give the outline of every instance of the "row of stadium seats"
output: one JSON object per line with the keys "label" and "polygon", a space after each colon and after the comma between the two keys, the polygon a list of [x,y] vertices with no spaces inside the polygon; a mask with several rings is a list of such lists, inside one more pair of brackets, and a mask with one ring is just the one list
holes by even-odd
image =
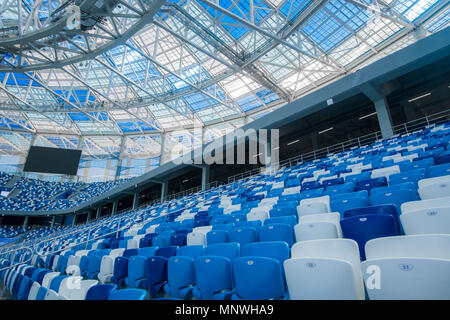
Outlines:
{"label": "row of stadium seats", "polygon": [[[112,292],[130,290],[144,298],[207,299],[450,299],[449,284],[450,191],[449,124],[444,124],[347,151],[321,159],[258,175],[204,192],[118,215],[85,225],[65,229],[54,239],[33,243],[38,250],[32,254],[26,250],[1,256],[5,268],[2,277],[13,297],[18,297],[25,276],[51,291],[51,297],[89,298],[90,288],[107,300]],[[87,281],[82,293],[67,293],[60,283],[65,279]],[[32,276],[30,268],[48,276],[47,281]],[[11,278],[13,270],[22,276]]]}
{"label": "row of stadium seats", "polygon": [[[43,265],[32,266],[24,264],[2,271],[0,277],[13,297],[20,300],[91,299],[111,299],[111,292],[98,296],[107,288],[113,291],[121,288],[141,289],[143,299],[148,295],[153,298],[169,297],[173,299],[231,299],[235,300],[294,299],[365,299],[365,288],[370,299],[448,299],[450,295],[449,281],[450,253],[450,235],[436,235],[384,237],[370,240],[365,247],[367,259],[361,263],[357,243],[349,239],[323,239],[298,242],[290,248],[282,241],[251,243],[241,246],[237,243],[216,244],[205,247],[197,245],[191,246],[148,247],[140,249],[88,250],[77,251],[72,255],[62,255],[57,259],[47,259]],[[83,268],[83,257],[88,266],[85,274]],[[370,281],[374,273],[380,278]],[[2,266],[10,262],[2,260]]]}

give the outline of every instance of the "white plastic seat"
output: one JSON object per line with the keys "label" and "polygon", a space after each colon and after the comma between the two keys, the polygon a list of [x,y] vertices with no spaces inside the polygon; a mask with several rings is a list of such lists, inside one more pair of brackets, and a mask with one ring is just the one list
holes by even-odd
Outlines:
{"label": "white plastic seat", "polygon": [[354,240],[346,239],[327,239],[323,240],[314,240],[295,243],[291,250],[291,259],[285,260],[284,265],[290,298],[294,300],[305,299],[344,299],[342,300],[354,299],[363,300],[365,297],[363,280],[360,267],[360,258],[358,246]]}
{"label": "white plastic seat", "polygon": [[450,299],[450,251],[450,235],[413,235],[372,239],[365,244],[367,260],[361,264],[364,274],[368,294],[371,300],[395,300],[400,299],[404,300],[429,299],[437,300],[444,299]]}
{"label": "white plastic seat", "polygon": [[261,221],[263,224],[264,220],[265,220],[269,218],[269,214],[267,210],[258,210],[249,213],[246,215],[247,219],[247,221]]}
{"label": "white plastic seat", "polygon": [[36,280],[32,285],[29,292],[27,299],[28,300],[36,300],[37,292],[38,294],[39,289],[41,286]]}
{"label": "white plastic seat", "polygon": [[301,187],[299,186],[295,187],[292,187],[284,189],[284,192],[283,190],[282,195],[288,195],[301,193],[300,192]]}
{"label": "white plastic seat", "polygon": [[127,249],[135,249],[139,248],[138,240],[137,242],[135,239],[131,239],[127,241]]}
{"label": "white plastic seat", "polygon": [[113,249],[110,253],[109,255],[106,255],[102,257],[99,274],[98,273],[98,278],[102,284],[110,282],[113,275],[115,262],[115,259],[123,254],[124,250],[123,248],[119,248],[117,249]]}
{"label": "white plastic seat", "polygon": [[377,238],[368,241],[365,246],[366,257],[368,261],[370,259],[405,257],[412,258],[428,258],[445,259],[450,260],[450,235],[436,234],[426,234],[422,235],[415,235],[397,236]]}
{"label": "white plastic seat", "polygon": [[46,274],[45,275],[42,281],[42,286],[46,288],[49,288],[50,286],[51,280],[57,276],[61,275],[60,274],[60,272],[50,272]]}
{"label": "white plastic seat", "polygon": [[70,300],[84,300],[87,292],[89,289],[91,287],[98,284],[98,280],[82,280],[82,277],[77,277],[71,276],[73,277],[68,277],[64,279],[61,283],[60,288],[58,294]]}
{"label": "white plastic seat", "polygon": [[330,212],[330,198],[327,194],[326,196],[311,198],[301,200],[299,206],[297,206],[297,213],[299,217],[301,216],[313,214],[317,214],[326,213]]}
{"label": "white plastic seat", "polygon": [[438,198],[418,201],[406,202],[401,205],[401,213],[400,218],[405,234],[450,234],[450,197],[441,197],[443,198]]}
{"label": "white plastic seat", "polygon": [[372,259],[362,262],[361,266],[364,273],[368,295],[371,300],[450,300],[450,292],[450,260],[444,259],[416,258],[388,258]]}
{"label": "white plastic seat", "polygon": [[298,224],[310,223],[323,222],[329,222],[335,224],[337,230],[338,236],[338,238],[342,238],[342,232],[340,224],[340,214],[337,212],[332,212],[328,213],[318,214],[302,216],[299,219]]}
{"label": "white plastic seat", "polygon": [[394,165],[389,167],[376,169],[372,170],[371,175],[372,180],[373,178],[386,177],[387,181],[389,181],[389,179],[390,175],[398,173],[400,173],[400,169],[398,165]]}
{"label": "white plastic seat", "polygon": [[65,272],[67,273],[65,274],[70,274],[74,276],[79,276],[81,273],[79,266],[81,260],[81,256],[76,256],[72,255],[70,256],[69,256]]}
{"label": "white plastic seat", "polygon": [[296,242],[309,240],[324,239],[329,239],[338,238],[338,232],[335,224],[330,222],[312,222],[308,223],[298,224],[294,226],[294,230]]}
{"label": "white plastic seat", "polygon": [[68,299],[60,295],[53,290],[49,289],[46,294],[44,300],[68,300]]}
{"label": "white plastic seat", "polygon": [[54,271],[55,271],[57,266],[58,262],[60,256],[58,255],[56,255],[53,261],[51,269]]}
{"label": "white plastic seat", "polygon": [[201,233],[205,235],[205,237],[207,233],[212,230],[212,226],[203,226],[199,227],[193,228],[193,233]]}
{"label": "white plastic seat", "polygon": [[89,250],[78,250],[75,255],[78,256],[83,257],[81,256],[86,256],[89,252]]}
{"label": "white plastic seat", "polygon": [[450,175],[445,176],[437,177],[419,180],[418,183],[418,192],[422,200],[432,199],[444,197],[450,197]]}
{"label": "white plastic seat", "polygon": [[187,235],[187,245],[201,245],[206,246],[206,234],[202,233],[194,232],[192,232]]}

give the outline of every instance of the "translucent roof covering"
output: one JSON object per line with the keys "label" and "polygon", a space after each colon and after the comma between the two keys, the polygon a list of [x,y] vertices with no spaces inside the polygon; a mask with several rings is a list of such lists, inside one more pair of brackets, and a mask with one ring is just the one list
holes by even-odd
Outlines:
{"label": "translucent roof covering", "polygon": [[[83,2],[105,9],[108,13],[96,14],[92,6],[84,10],[83,23],[88,24],[82,31],[60,31],[58,37],[46,31],[59,23],[58,17],[64,13],[65,1],[37,0],[5,0],[0,7],[0,153],[5,154],[22,154],[27,151],[30,144],[83,149],[83,155],[96,158],[152,158],[162,156],[161,162],[170,160],[160,151],[176,147],[189,150],[203,142],[210,141],[254,119],[368,64],[448,26],[450,17],[449,1],[421,0],[191,0],[174,1],[142,0],[95,0]],[[35,32],[41,32],[44,38],[33,40]],[[202,126],[203,134],[194,131],[194,126]],[[17,37],[25,41],[13,43]],[[70,1],[75,4],[83,1]]]}

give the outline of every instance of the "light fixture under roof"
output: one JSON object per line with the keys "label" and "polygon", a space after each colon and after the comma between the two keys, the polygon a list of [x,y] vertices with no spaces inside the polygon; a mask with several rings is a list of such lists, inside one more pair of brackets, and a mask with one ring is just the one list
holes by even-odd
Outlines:
{"label": "light fixture under roof", "polygon": [[415,101],[431,95],[431,93],[426,93],[426,94],[413,98],[407,101],[409,102],[413,102]]}
{"label": "light fixture under roof", "polygon": [[334,127],[331,127],[329,128],[318,132],[318,134],[322,134],[325,133],[334,129]]}
{"label": "light fixture under roof", "polygon": [[359,120],[363,120],[364,119],[372,116],[377,114],[377,112],[373,112],[373,113],[368,114],[359,118]]}
{"label": "light fixture under roof", "polygon": [[286,144],[288,145],[288,146],[296,143],[300,141],[299,139],[292,141]]}

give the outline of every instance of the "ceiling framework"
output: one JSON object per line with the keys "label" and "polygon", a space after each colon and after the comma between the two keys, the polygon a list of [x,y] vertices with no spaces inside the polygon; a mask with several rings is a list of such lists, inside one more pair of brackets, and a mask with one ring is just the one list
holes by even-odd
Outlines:
{"label": "ceiling framework", "polygon": [[[162,148],[190,150],[202,142],[210,141],[242,125],[368,64],[448,26],[450,11],[450,1],[428,0],[224,0],[73,0],[67,1],[45,0],[5,0],[0,6],[0,155],[23,155],[32,144],[84,149],[84,156],[94,158],[159,157]],[[80,8],[81,28],[70,30],[67,26],[73,4]],[[198,127],[203,131],[203,137],[198,135]]]}

